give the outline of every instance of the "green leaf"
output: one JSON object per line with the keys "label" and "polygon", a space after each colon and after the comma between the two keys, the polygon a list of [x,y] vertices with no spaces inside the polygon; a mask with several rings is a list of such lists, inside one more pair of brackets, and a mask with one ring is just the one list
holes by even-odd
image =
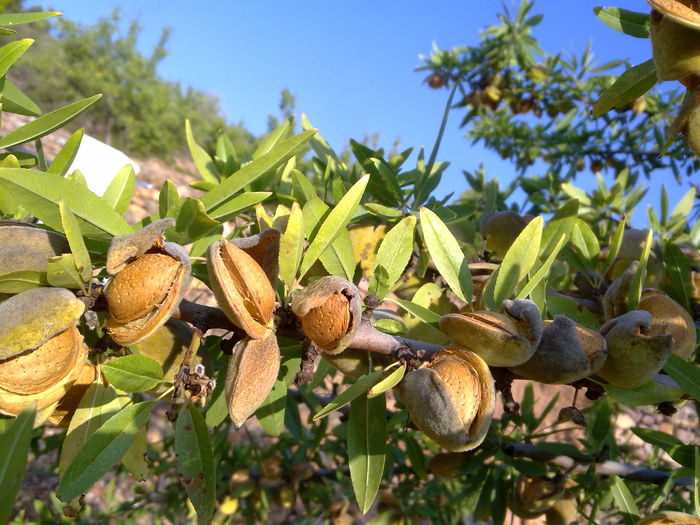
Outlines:
{"label": "green leaf", "polygon": [[653,60],[649,59],[641,64],[631,67],[620,76],[612,86],[606,89],[594,103],[591,112],[592,116],[600,116],[615,108],[619,109],[638,98],[645,93],[655,85],[657,81],[657,76],[655,66]]}
{"label": "green leaf", "polygon": [[402,212],[395,208],[386,206],[376,203],[367,203],[363,206],[372,214],[382,217],[392,218],[398,218],[402,216]]}
{"label": "green leaf", "polygon": [[266,399],[255,412],[255,414],[260,424],[268,435],[273,436],[279,436],[284,428],[285,412],[287,391],[288,387],[292,384],[301,364],[301,357],[299,353],[289,353],[282,353],[280,369],[278,376],[272,390]]}
{"label": "green leaf", "polygon": [[25,39],[17,40],[4,45],[5,46],[0,47],[0,77],[5,76],[10,68],[26,51],[33,43],[34,39],[26,38]]}
{"label": "green leaf", "polygon": [[154,401],[133,404],[126,407],[110,418],[90,437],[84,447],[80,450],[60,481],[57,493],[59,499],[66,502],[78,496],[87,490],[111,468],[118,462],[131,446],[141,428],[147,421]]}
{"label": "green leaf", "polygon": [[631,389],[618,387],[608,384],[603,385],[606,392],[620,402],[630,406],[648,406],[667,401],[674,401],[680,399],[682,391],[657,383],[654,381],[650,381],[642,385]]}
{"label": "green leaf", "polygon": [[389,300],[396,303],[413,316],[426,323],[431,324],[438,323],[440,319],[440,315],[422,306],[410,301],[399,299],[389,298]]}
{"label": "green leaf", "polygon": [[60,256],[52,257],[48,260],[47,271],[46,275],[48,282],[51,286],[73,289],[84,289],[84,280],[78,270],[78,264],[73,254],[69,253]]}
{"label": "green leaf", "polygon": [[386,454],[386,404],[384,394],[368,400],[367,395],[362,395],[354,401],[350,411],[347,433],[348,452],[350,472],[355,497],[362,513],[366,513],[370,508],[376,496],[382,478]]}
{"label": "green leaf", "polygon": [[281,279],[285,284],[288,291],[291,291],[302,256],[304,243],[304,215],[298,203],[294,202],[292,205],[285,232],[280,239],[279,262],[279,274]]}
{"label": "green leaf", "polygon": [[516,298],[527,298],[535,288],[547,275],[559,252],[564,245],[566,240],[565,234],[562,234],[557,242],[552,249],[548,258],[540,267],[531,278],[527,280],[525,286],[517,293]]}
{"label": "green leaf", "polygon": [[135,355],[120,357],[111,360],[102,365],[102,371],[109,382],[117,388],[126,392],[143,392],[151,389],[159,385],[163,378],[163,370],[158,362],[145,356]]}
{"label": "green leaf", "polygon": [[525,277],[537,260],[537,256],[539,252],[543,229],[543,218],[539,215],[529,222],[507,251],[499,268],[493,291],[493,299],[495,306],[500,307],[501,303],[512,295],[518,283]]}
{"label": "green leaf", "polygon": [[62,478],[67,469],[95,431],[99,428],[113,415],[121,410],[122,405],[113,386],[105,386],[102,382],[94,382],[88,386],[71,418],[67,433],[62,446],[59,461],[59,477]]}
{"label": "green leaf", "polygon": [[675,244],[671,242],[666,242],[663,252],[663,259],[667,277],[670,283],[669,288],[669,294],[686,309],[691,310],[691,298],[693,285],[691,280],[692,276],[690,265],[686,256],[680,248]]}
{"label": "green leaf", "polygon": [[88,283],[92,277],[92,263],[80,229],[79,223],[70,209],[64,200],[59,200],[59,208],[63,230],[67,238],[71,252],[74,257],[75,266],[83,283]]}
{"label": "green leaf", "polygon": [[[33,154],[23,152],[14,151],[12,152],[0,153],[0,167],[25,168],[29,168],[37,166],[38,160]],[[7,165],[7,161],[13,164],[11,165]]]}
{"label": "green leaf", "polygon": [[84,134],[84,128],[81,128],[72,134],[66,142],[63,147],[56,156],[47,169],[47,173],[64,177],[72,164],[76,156]]}
{"label": "green leaf", "polygon": [[28,116],[38,116],[42,113],[38,105],[27,96],[13,83],[5,78],[5,85],[1,95],[2,109],[5,112],[13,113]]}
{"label": "green leaf", "polygon": [[656,430],[640,428],[631,428],[632,432],[646,442],[659,447],[666,451],[670,450],[673,446],[683,445],[683,442],[674,436],[670,434]]}
{"label": "green leaf", "polygon": [[615,7],[595,7],[593,10],[597,17],[614,30],[638,38],[650,38],[650,16],[646,13],[637,12]]}
{"label": "green leaf", "polygon": [[696,516],[700,516],[700,447],[694,447],[694,479],[693,498],[695,514]]}
{"label": "green leaf", "polygon": [[695,197],[697,191],[694,186],[687,191],[671,212],[670,222],[673,222],[682,218],[686,218],[692,210],[693,205]]}
{"label": "green leaf", "polygon": [[252,159],[256,159],[269,152],[279,143],[283,140],[290,130],[291,124],[290,120],[285,120],[284,122],[265,136],[260,143],[252,155]]}
{"label": "green leaf", "polygon": [[[331,247],[322,253],[320,257],[320,261],[329,274],[342,276],[351,281],[354,272],[355,262],[351,240],[348,231],[344,228],[340,232],[337,238],[331,243]],[[307,239],[314,238],[318,231],[319,226],[327,217],[330,212],[330,207],[315,195],[312,195],[303,207],[304,223],[304,227]]]}
{"label": "green leaf", "polygon": [[143,426],[137,434],[134,442],[121,459],[121,463],[137,482],[146,481],[150,474],[151,468],[149,462],[146,458],[148,451],[147,428]]}
{"label": "green leaf", "polygon": [[388,272],[384,266],[380,264],[374,266],[375,267],[369,281],[367,293],[373,295],[375,295],[381,299],[383,299],[390,290],[392,283],[390,280]]}
{"label": "green leaf", "polygon": [[436,214],[424,206],[420,210],[420,223],[422,236],[429,253],[439,273],[445,280],[450,288],[459,298],[468,303],[472,300],[472,279],[467,262],[458,242],[448,228]]}
{"label": "green leaf", "polygon": [[544,256],[549,254],[559,239],[560,235],[565,235],[565,244],[571,236],[577,217],[579,206],[578,200],[573,199],[568,201],[558,209],[554,215],[545,226],[543,231],[541,244],[540,255]]}
{"label": "green leaf", "polygon": [[364,394],[379,381],[384,371],[378,370],[365,375],[361,377],[354,383],[334,399],[326,405],[313,416],[313,420],[316,421],[343,407]]}
{"label": "green leaf", "polygon": [[226,380],[226,376],[228,368],[228,356],[225,355],[221,363],[221,368],[217,374],[216,379],[216,386],[213,392],[207,398],[205,418],[206,425],[210,427],[215,427],[222,423],[228,416],[228,407],[224,389]]}
{"label": "green leaf", "polygon": [[208,213],[212,212],[229,200],[233,198],[236,193],[252,182],[283,165],[301,149],[312,137],[315,131],[307,131],[285,140],[280,143],[269,152],[249,163],[201,197]]}
{"label": "green leaf", "polygon": [[[386,234],[379,247],[375,261],[375,266],[381,265],[386,269],[388,277],[388,288],[391,289],[401,276],[409,261],[413,251],[413,243],[416,220],[416,216],[408,216],[398,223]],[[373,286],[370,279],[370,287]]]}
{"label": "green leaf", "polygon": [[600,246],[595,234],[586,222],[579,218],[576,222],[572,231],[571,242],[576,249],[578,254],[585,260],[588,265],[592,266],[600,251]]}
{"label": "green leaf", "polygon": [[108,239],[115,235],[132,233],[133,229],[118,213],[106,205],[105,201],[79,184],[56,175],[52,175],[33,170],[19,169],[0,169],[0,187],[10,193],[13,199],[51,228],[62,232],[62,226],[58,202],[63,198],[75,215],[80,219],[81,230],[86,237],[101,239]]}
{"label": "green leaf", "polygon": [[621,246],[626,224],[626,217],[623,216],[617,227],[617,229],[614,234],[611,240],[609,250],[605,260],[605,266],[606,270],[609,270],[616,258],[619,252]]}
{"label": "green leaf", "polygon": [[35,140],[47,135],[64,126],[74,119],[98,100],[103,95],[100,94],[81,100],[45,114],[26,124],[10,132],[0,139],[0,148],[7,148]]}
{"label": "green leaf", "polygon": [[29,23],[42,20],[48,18],[62,15],[64,13],[58,12],[24,12],[24,13],[0,14],[0,26],[9,26]]}
{"label": "green leaf", "polygon": [[182,203],[179,209],[175,227],[173,233],[170,229],[167,236],[174,241],[182,245],[189,244],[195,240],[209,233],[220,225],[220,222],[214,219],[208,215],[202,202],[198,199],[187,197]]}
{"label": "green leaf", "polygon": [[0,293],[15,294],[32,288],[48,286],[49,283],[46,272],[42,272],[26,270],[11,272],[4,274],[0,274]]}
{"label": "green leaf", "polygon": [[700,399],[700,370],[695,365],[680,358],[672,354],[664,366],[666,373],[672,377],[681,388],[695,399]]}
{"label": "green leaf", "polygon": [[631,284],[627,294],[627,305],[629,310],[636,310],[639,303],[646,275],[646,269],[653,239],[653,230],[649,229],[647,235],[647,236],[637,268]]}
{"label": "green leaf", "polygon": [[311,267],[321,255],[331,244],[334,240],[345,228],[359,204],[369,180],[369,175],[364,175],[348,190],[344,196],[330,212],[318,229],[317,233],[311,241],[302,261],[299,273],[299,279],[302,279]]}
{"label": "green leaf", "polygon": [[213,515],[216,495],[216,475],[211,443],[205,421],[197,408],[189,401],[180,411],[176,426],[174,447],[177,459],[177,471],[197,514],[199,524],[204,525],[210,522]]}
{"label": "green leaf", "polygon": [[369,399],[376,397],[396,386],[403,378],[406,371],[406,367],[396,362],[384,369],[384,378],[379,381],[373,386],[370,389],[367,393],[368,400]]}
{"label": "green leaf", "polygon": [[210,214],[213,219],[222,222],[229,221],[233,219],[243,210],[251,206],[258,204],[268,198],[273,192],[246,192],[235,197],[218,208]]}
{"label": "green leaf", "polygon": [[186,139],[190,153],[196,168],[199,173],[206,182],[217,183],[220,177],[213,160],[209,154],[197,143],[193,135],[189,119],[186,119],[185,123]]}
{"label": "green leaf", "polygon": [[175,218],[179,215],[180,207],[182,206],[182,202],[180,199],[176,185],[171,180],[166,180],[161,189],[159,196],[159,218]]}
{"label": "green leaf", "polygon": [[621,513],[626,523],[633,525],[639,520],[639,510],[635,501],[632,495],[622,479],[617,476],[612,476],[612,480],[611,489],[616,506]]}
{"label": "green leaf", "polygon": [[127,211],[132,199],[135,187],[136,179],[134,170],[132,165],[128,164],[120,169],[111,181],[104,193],[102,197],[119,215],[123,216]]}
{"label": "green leaf", "polygon": [[7,523],[14,506],[15,499],[23,480],[36,412],[34,402],[20,413],[10,425],[0,435],[0,487],[0,523]]}

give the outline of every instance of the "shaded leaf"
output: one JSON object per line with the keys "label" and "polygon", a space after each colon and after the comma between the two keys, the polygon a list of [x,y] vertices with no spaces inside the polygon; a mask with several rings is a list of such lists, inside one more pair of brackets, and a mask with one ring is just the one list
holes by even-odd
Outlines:
{"label": "shaded leaf", "polygon": [[236,217],[240,212],[249,207],[257,204],[268,198],[273,192],[246,192],[235,197],[221,206],[217,208],[210,215],[212,219],[222,222],[230,221]]}
{"label": "shaded leaf", "polygon": [[361,377],[354,383],[330,402],[326,405],[313,416],[314,421],[321,419],[334,411],[343,407],[367,392],[373,386],[379,381],[383,374],[383,371],[378,370],[369,373]]}
{"label": "shaded leaf", "polygon": [[616,108],[620,109],[644,94],[656,84],[657,80],[657,76],[655,66],[653,60],[649,59],[641,64],[631,67],[620,76],[611,87],[607,88],[598,99],[594,103],[591,112],[592,116],[600,116],[611,110]]}
{"label": "shaded leaf", "polygon": [[74,460],[67,469],[60,481],[57,493],[58,498],[65,502],[71,500],[87,490],[112,467],[119,461],[132,445],[141,427],[147,422],[154,401],[137,403],[126,407],[106,421],[88,440],[84,447],[80,449]]}
{"label": "shaded leaf", "polygon": [[614,30],[638,38],[650,38],[650,14],[637,12],[615,7],[595,7],[593,10],[597,17]]}
{"label": "shaded leaf", "polygon": [[616,506],[621,513],[625,521],[630,524],[636,523],[639,518],[639,510],[635,501],[632,495],[622,479],[617,476],[612,476],[612,480],[611,489]]}
{"label": "shaded leaf", "polygon": [[664,371],[676,381],[681,388],[695,399],[700,399],[700,370],[692,363],[686,361],[672,354],[664,366]]}
{"label": "shaded leaf", "polygon": [[16,294],[29,289],[39,287],[46,286],[49,284],[46,272],[42,272],[26,270],[11,272],[4,274],[0,274],[0,293]]}
{"label": "shaded leaf", "polygon": [[7,523],[12,512],[16,497],[23,480],[36,412],[34,402],[19,414],[0,435],[0,487],[0,523]]}
{"label": "shaded leaf", "polygon": [[176,426],[174,447],[177,459],[177,471],[197,514],[199,524],[206,524],[210,522],[214,510],[216,491],[216,475],[211,443],[206,425],[203,418],[198,409],[189,402],[180,410]]}

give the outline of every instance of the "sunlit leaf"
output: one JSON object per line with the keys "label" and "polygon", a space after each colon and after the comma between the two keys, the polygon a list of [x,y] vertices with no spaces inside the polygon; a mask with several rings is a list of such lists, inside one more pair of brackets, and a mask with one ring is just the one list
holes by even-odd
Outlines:
{"label": "sunlit leaf", "polygon": [[132,164],[127,164],[120,169],[111,181],[104,193],[102,197],[117,213],[123,216],[126,212],[131,202],[135,188],[136,180],[135,174]]}
{"label": "sunlit leaf", "polygon": [[613,85],[606,89],[598,99],[594,103],[591,112],[592,116],[600,116],[613,109],[617,108],[619,109],[643,95],[657,83],[657,76],[655,66],[653,60],[649,59],[641,64],[631,67],[620,76]]}
{"label": "sunlit leaf", "polygon": [[117,388],[126,392],[143,392],[151,389],[160,384],[163,378],[163,370],[158,362],[145,356],[135,355],[131,355],[112,359],[102,365],[102,371],[109,382]]}

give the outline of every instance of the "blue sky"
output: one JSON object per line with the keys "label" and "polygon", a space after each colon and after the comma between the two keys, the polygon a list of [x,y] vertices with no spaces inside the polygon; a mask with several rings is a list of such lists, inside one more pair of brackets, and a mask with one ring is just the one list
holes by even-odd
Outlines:
{"label": "blue sky", "polygon": [[[126,23],[135,18],[143,28],[140,44],[145,51],[152,49],[164,26],[172,29],[167,55],[159,70],[164,77],[218,95],[230,122],[241,122],[255,134],[266,132],[268,114],[277,114],[280,90],[287,88],[295,95],[297,113],[304,112],[335,149],[342,150],[350,138],[362,139],[366,134],[380,134],[380,144],[388,149],[398,137],[402,146],[432,147],[448,93],[421,85],[425,75],[414,71],[421,54],[429,54],[434,41],[442,48],[476,43],[479,30],[496,22],[501,3],[466,1],[303,1],[269,0],[243,1],[212,0],[203,2],[175,0],[57,0],[42,2],[28,0],[27,4],[55,8],[76,22],[92,23],[119,7]],[[649,40],[627,37],[608,28],[593,15],[592,8],[601,3],[584,0],[566,1],[538,0],[533,11],[546,16],[535,33],[544,49],[551,52],[568,51],[580,54],[588,41],[601,62],[624,57],[637,64],[651,56]],[[461,170],[474,170],[483,162],[487,173],[507,183],[512,175],[512,167],[493,154],[465,139],[458,125],[461,116],[455,113],[450,120],[438,159],[453,163],[437,192],[439,196],[455,191],[457,195],[466,188]],[[656,178],[654,187],[662,180],[669,186],[672,203],[687,190],[677,186],[670,175]],[[644,0],[619,0],[613,5],[646,12],[648,5]],[[579,185],[592,188],[595,178],[584,172]],[[633,222],[643,226],[646,215],[640,209]],[[655,196],[650,203],[658,207],[658,192]]]}

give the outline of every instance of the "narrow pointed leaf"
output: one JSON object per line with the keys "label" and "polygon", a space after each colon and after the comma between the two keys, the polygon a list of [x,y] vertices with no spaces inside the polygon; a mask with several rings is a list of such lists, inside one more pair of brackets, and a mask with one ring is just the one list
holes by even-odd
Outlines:
{"label": "narrow pointed leaf", "polygon": [[158,362],[145,356],[135,355],[130,355],[110,360],[101,366],[103,373],[109,382],[117,388],[126,392],[143,392],[151,389],[160,384],[163,378],[163,372],[161,367]]}
{"label": "narrow pointed leaf", "polygon": [[494,289],[494,301],[497,306],[510,297],[518,283],[525,277],[537,260],[543,229],[543,218],[539,215],[527,225],[509,248],[500,266]]}
{"label": "narrow pointed leaf", "polygon": [[65,201],[61,200],[59,203],[59,208],[63,230],[67,238],[71,252],[74,256],[76,268],[83,282],[88,283],[92,277],[92,263],[80,229],[79,223]]}
{"label": "narrow pointed leaf", "polygon": [[672,354],[664,366],[664,371],[675,380],[678,385],[695,399],[700,399],[700,370],[697,366]]}
{"label": "narrow pointed leaf", "polygon": [[532,277],[528,279],[526,283],[518,293],[517,292],[516,298],[526,298],[547,275],[558,254],[565,242],[566,237],[563,233],[551,251],[549,256],[545,262],[541,265]]}
{"label": "narrow pointed leaf", "polygon": [[197,143],[193,135],[189,119],[185,121],[186,139],[193,161],[197,170],[205,182],[217,183],[220,178],[213,160],[209,154]]}
{"label": "narrow pointed leaf", "polygon": [[215,220],[222,222],[230,221],[236,217],[240,212],[249,207],[257,204],[268,198],[273,193],[269,192],[245,192],[235,197],[213,211],[211,212],[210,216]]}
{"label": "narrow pointed leaf", "polygon": [[424,322],[429,324],[438,323],[440,319],[440,315],[426,308],[411,301],[391,298],[390,300],[396,303],[413,316]]}
{"label": "narrow pointed leaf", "polygon": [[593,10],[597,17],[607,25],[618,32],[639,38],[650,38],[650,14],[637,12],[615,7],[595,7]]}
{"label": "narrow pointed leaf", "polygon": [[71,135],[62,148],[48,167],[47,173],[64,177],[70,168],[76,156],[84,134],[84,128],[81,128]]}
{"label": "narrow pointed leaf", "polygon": [[273,436],[279,436],[284,428],[287,389],[292,384],[301,364],[301,359],[300,354],[296,353],[282,353],[282,357],[279,374],[271,392],[263,403],[256,411],[255,414],[260,424],[268,435]]}
{"label": "narrow pointed leaf", "polygon": [[166,180],[159,195],[159,214],[160,218],[177,218],[182,202],[180,199],[177,188],[173,182],[169,180]]}
{"label": "narrow pointed leaf", "polygon": [[216,475],[211,443],[206,424],[198,409],[189,402],[180,410],[176,426],[174,447],[177,459],[177,471],[197,514],[199,524],[204,525],[210,522],[214,509],[216,492]]}
{"label": "narrow pointed leaf", "polygon": [[363,195],[369,179],[369,175],[364,175],[349,189],[345,195],[330,212],[319,228],[315,236],[308,247],[300,268],[300,280],[304,276],[320,256],[347,225],[356,209]]}
{"label": "narrow pointed leaf", "polygon": [[301,259],[303,251],[304,241],[304,218],[303,213],[298,203],[294,202],[288,219],[286,229],[280,240],[279,261],[279,273],[280,277],[289,291],[294,281]]}
{"label": "narrow pointed leaf", "polygon": [[20,58],[33,43],[34,39],[24,38],[26,39],[17,40],[4,45],[5,46],[0,47],[0,77],[5,76],[10,67]]}
{"label": "narrow pointed leaf", "polygon": [[94,96],[81,100],[45,114],[25,125],[12,131],[0,139],[0,148],[6,148],[38,139],[64,126],[75,118],[97,101],[103,95],[99,94]]}
{"label": "narrow pointed leaf", "polygon": [[348,404],[366,392],[380,380],[384,372],[379,370],[365,375],[361,377],[354,383],[334,399],[326,405],[313,416],[314,421],[321,419],[332,412],[341,408]]}
{"label": "narrow pointed leaf", "polygon": [[391,365],[384,370],[384,378],[371,387],[367,394],[368,399],[376,397],[396,386],[403,378],[407,368],[397,362]]}
{"label": "narrow pointed leaf", "polygon": [[635,524],[639,517],[639,510],[635,501],[632,495],[622,479],[617,476],[613,476],[611,488],[615,505],[621,513],[626,523]]}
{"label": "narrow pointed leaf", "polygon": [[147,422],[154,401],[137,403],[126,407],[106,421],[100,428],[95,431],[67,469],[59,484],[57,495],[60,500],[66,502],[86,491],[121,459],[131,446],[142,426]]}
{"label": "narrow pointed leaf", "polygon": [[212,212],[218,207],[234,197],[236,193],[252,182],[283,165],[307,143],[316,131],[307,131],[285,140],[276,145],[271,151],[249,163],[213,188],[200,198],[208,212]]}
{"label": "narrow pointed leaf", "polygon": [[12,512],[15,499],[23,480],[27,461],[27,457],[32,437],[32,431],[36,413],[34,403],[19,414],[0,435],[0,487],[0,523],[7,523]]}
{"label": "narrow pointed leaf", "polygon": [[386,456],[386,404],[384,394],[369,400],[364,393],[354,401],[350,411],[347,434],[350,473],[355,497],[362,513],[366,513],[370,508],[376,496],[382,478]]}
{"label": "narrow pointed leaf", "polygon": [[94,432],[99,428],[113,415],[121,410],[122,405],[113,386],[107,386],[100,382],[93,382],[86,390],[76,410],[71,418],[67,433],[62,446],[59,461],[59,477],[62,478],[67,469],[79,452],[85,445]]}
{"label": "narrow pointed leaf", "polygon": [[48,262],[46,275],[48,281],[51,286],[73,289],[84,289],[84,280],[78,269],[78,264],[73,253],[63,254],[63,255],[50,258]]}
{"label": "narrow pointed leaf", "polygon": [[600,116],[615,108],[621,108],[644,94],[655,85],[658,80],[654,63],[651,58],[641,64],[632,67],[619,76],[613,85],[606,89],[598,99],[594,103],[591,112],[592,116]]}
{"label": "narrow pointed leaf", "polygon": [[440,218],[428,208],[422,207],[420,211],[420,222],[423,239],[437,270],[447,283],[450,288],[459,298],[468,303],[471,301],[472,291],[472,285],[471,274],[463,252],[454,236]]}
{"label": "narrow pointed leaf", "polygon": [[6,79],[4,88],[0,99],[2,103],[2,111],[28,116],[39,116],[41,113],[41,108],[25,94],[13,83]]}
{"label": "narrow pointed leaf", "polygon": [[0,14],[0,26],[9,26],[29,23],[42,20],[48,18],[62,15],[62,12],[27,12],[23,13],[14,13]]}
{"label": "narrow pointed leaf", "polygon": [[102,197],[119,215],[123,216],[126,212],[131,202],[135,187],[136,179],[134,170],[132,164],[127,164],[120,169],[111,181],[104,193]]}
{"label": "narrow pointed leaf", "polygon": [[646,270],[652,243],[653,245],[653,230],[649,229],[647,236],[638,265],[627,295],[627,304],[629,310],[636,310],[641,298],[641,294],[644,287],[644,283],[646,276]]}
{"label": "narrow pointed leaf", "polygon": [[391,288],[398,281],[407,265],[413,252],[413,244],[416,221],[416,216],[407,216],[398,223],[386,234],[379,247],[375,261],[375,266],[381,265],[386,269],[388,278],[388,287]]}
{"label": "narrow pointed leaf", "polygon": [[284,122],[265,136],[252,155],[253,160],[259,158],[270,151],[279,143],[284,139],[290,130],[291,124],[289,120],[285,120]]}
{"label": "narrow pointed leaf", "polygon": [[0,173],[0,187],[12,195],[13,199],[51,228],[62,231],[62,226],[58,203],[63,198],[80,222],[81,230],[86,237],[108,239],[115,235],[132,233],[133,229],[119,214],[105,204],[105,201],[78,183],[61,177],[33,170],[19,169],[2,169]]}
{"label": "narrow pointed leaf", "polygon": [[[332,242],[330,248],[325,250],[320,257],[321,262],[329,274],[342,276],[349,280],[352,280],[355,264],[353,249],[349,233],[345,227]],[[313,239],[320,222],[325,220],[330,212],[330,207],[315,195],[312,195],[303,207],[304,227],[307,239]]]}

